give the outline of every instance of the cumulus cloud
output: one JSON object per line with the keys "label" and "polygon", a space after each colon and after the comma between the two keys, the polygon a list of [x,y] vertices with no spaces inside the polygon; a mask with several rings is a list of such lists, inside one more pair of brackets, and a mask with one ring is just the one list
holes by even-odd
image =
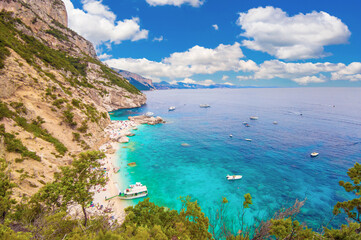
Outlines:
{"label": "cumulus cloud", "polygon": [[216,24],[212,25],[212,26],[217,32],[219,30],[219,26]]}
{"label": "cumulus cloud", "polygon": [[295,82],[296,82],[301,85],[307,85],[309,83],[322,83],[326,81],[324,75],[320,74],[320,77],[314,76],[308,76],[297,78],[291,79]]}
{"label": "cumulus cloud", "polygon": [[118,44],[122,41],[128,40],[135,41],[148,38],[148,30],[141,29],[139,24],[140,20],[135,17],[131,19],[116,20],[116,16],[107,6],[103,5],[101,0],[82,0],[83,9],[74,8],[74,6],[70,0],[63,0],[67,9],[68,17],[69,27],[96,45],[99,45],[105,43],[113,43]]}
{"label": "cumulus cloud", "polygon": [[217,47],[213,49],[197,46],[191,48],[184,52],[177,52],[170,55],[169,57],[165,58],[160,62],[151,61],[145,58],[141,59],[124,58],[116,59],[110,59],[104,62],[110,66],[119,69],[123,69],[140,74],[154,77],[181,78],[185,78],[190,77],[195,74],[212,74],[219,71],[252,71],[257,68],[257,64],[250,60],[246,61],[240,59],[244,56],[239,43],[236,42],[232,45],[225,45],[221,44]]}
{"label": "cumulus cloud", "polygon": [[209,79],[206,80],[197,82],[199,83],[198,84],[206,86],[214,85],[215,83],[213,80]]}
{"label": "cumulus cloud", "polygon": [[331,80],[342,80],[357,81],[361,81],[361,62],[355,62],[351,63],[340,70],[331,74]]}
{"label": "cumulus cloud", "polygon": [[224,84],[226,85],[233,86],[234,84],[230,82],[225,82]]}
{"label": "cumulus cloud", "polygon": [[189,78],[186,78],[180,82],[190,84],[196,84],[196,80],[195,82],[194,80]]}
{"label": "cumulus cloud", "polygon": [[240,35],[250,39],[242,41],[242,45],[254,50],[266,52],[280,59],[305,59],[322,57],[328,55],[324,50],[324,46],[346,43],[351,33],[346,25],[341,20],[322,11],[318,12],[314,11],[310,13],[304,14],[300,13],[293,16],[289,16],[282,9],[269,6],[250,9],[248,12],[240,13],[237,23],[245,31]]}
{"label": "cumulus cloud", "polygon": [[230,76],[224,75],[222,77],[222,81],[226,81],[229,77]]}
{"label": "cumulus cloud", "polygon": [[200,7],[204,2],[204,0],[146,0],[147,3],[152,6],[160,6],[169,5],[178,6],[178,7],[184,4],[188,4],[194,7]]}
{"label": "cumulus cloud", "polygon": [[163,36],[159,36],[161,37],[156,37],[152,40],[155,41],[160,42],[164,40]]}
{"label": "cumulus cloud", "polygon": [[108,59],[112,57],[112,55],[109,55],[105,53],[102,54],[97,57],[101,60],[104,60]]}

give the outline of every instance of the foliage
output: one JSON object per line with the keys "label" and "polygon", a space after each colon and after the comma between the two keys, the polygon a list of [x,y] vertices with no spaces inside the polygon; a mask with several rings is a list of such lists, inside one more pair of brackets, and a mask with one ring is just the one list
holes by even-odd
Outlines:
{"label": "foliage", "polygon": [[277,239],[293,239],[297,240],[308,239],[316,239],[317,234],[310,229],[306,227],[303,227],[297,220],[293,221],[292,220],[291,218],[284,218],[280,219],[271,219],[271,223],[272,223],[270,230],[270,235],[275,237]]}
{"label": "foliage", "polygon": [[9,211],[12,205],[16,203],[16,201],[12,199],[11,198],[12,193],[13,191],[12,190],[16,185],[10,181],[10,172],[8,168],[8,164],[4,159],[0,159],[0,222],[3,222]]}
{"label": "foliage", "polygon": [[86,133],[88,129],[87,121],[85,120],[83,120],[81,125],[77,130],[82,133]]}
{"label": "foliage", "polygon": [[10,228],[2,224],[0,224],[0,239],[5,240],[28,240],[32,239],[32,234],[28,232],[15,232]]}
{"label": "foliage", "polygon": [[34,152],[30,151],[25,147],[21,141],[22,140],[17,139],[14,135],[6,132],[5,129],[5,127],[2,123],[0,126],[0,136],[3,136],[6,148],[7,151],[21,154],[22,157],[28,157],[38,161],[41,161],[41,158]]}
{"label": "foliage", "polygon": [[361,238],[360,232],[357,230],[360,229],[360,224],[358,223],[350,222],[348,226],[346,225],[342,225],[340,229],[325,229],[325,232],[324,237],[327,239],[354,240],[360,240]]}
{"label": "foliage", "polygon": [[347,174],[352,181],[353,182],[348,182],[340,181],[339,184],[348,192],[354,193],[357,197],[351,200],[342,202],[338,202],[334,208],[333,213],[336,215],[340,213],[342,208],[342,210],[348,215],[348,217],[359,223],[361,223],[361,195],[360,197],[361,191],[361,166],[359,163],[355,163],[353,167],[348,170]]}
{"label": "foliage", "polygon": [[67,109],[63,111],[63,118],[65,122],[69,124],[69,126],[74,127],[77,125],[77,122],[74,121],[74,115],[71,110],[73,109],[71,108],[69,104]]}
{"label": "foliage", "polygon": [[181,198],[182,204],[182,208],[179,213],[175,210],[169,210],[163,207],[158,206],[151,202],[150,202],[148,198],[140,202],[135,207],[129,207],[125,210],[128,214],[121,229],[126,238],[126,239],[134,237],[138,235],[147,238],[139,238],[143,239],[149,238],[156,239],[211,239],[212,235],[208,231],[209,224],[208,219],[202,211],[196,201],[191,201],[191,197]]}
{"label": "foliage", "polygon": [[51,27],[51,28],[45,31],[47,33],[57,38],[58,40],[69,41],[68,35],[67,37],[64,33],[63,35],[63,32],[55,28]]}

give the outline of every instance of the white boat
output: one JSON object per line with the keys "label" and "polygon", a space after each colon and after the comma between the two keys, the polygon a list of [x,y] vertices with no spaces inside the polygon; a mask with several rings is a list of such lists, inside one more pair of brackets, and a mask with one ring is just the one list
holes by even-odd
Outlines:
{"label": "white boat", "polygon": [[144,197],[148,195],[147,187],[139,182],[136,182],[136,184],[128,186],[130,187],[126,189],[125,188],[124,193],[121,193],[117,196],[121,199],[133,199],[140,198]]}
{"label": "white boat", "polygon": [[242,175],[228,175],[226,176],[227,180],[237,180],[242,178]]}
{"label": "white boat", "polygon": [[231,134],[228,136],[231,138],[234,136]]}
{"label": "white boat", "polygon": [[258,120],[258,117],[256,116],[252,116],[251,115],[250,120]]}
{"label": "white boat", "polygon": [[313,152],[309,155],[312,157],[316,157],[320,154],[316,152]]}
{"label": "white boat", "polygon": [[279,123],[276,121],[274,121],[273,124],[276,125]]}
{"label": "white boat", "polygon": [[252,139],[247,139],[249,138],[245,139],[247,141],[252,141]]}
{"label": "white boat", "polygon": [[173,111],[177,108],[173,106],[171,106],[171,108],[170,106],[168,110],[171,111]]}
{"label": "white boat", "polygon": [[200,104],[200,108],[209,108],[210,106],[211,105],[205,104]]}
{"label": "white boat", "polygon": [[143,115],[150,117],[154,115],[154,113],[152,112],[148,112]]}

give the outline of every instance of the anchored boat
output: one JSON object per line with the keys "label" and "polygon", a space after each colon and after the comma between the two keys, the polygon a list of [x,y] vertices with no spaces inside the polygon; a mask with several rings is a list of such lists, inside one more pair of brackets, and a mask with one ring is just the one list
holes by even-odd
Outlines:
{"label": "anchored boat", "polygon": [[242,178],[242,175],[228,175],[226,176],[227,180],[237,180]]}
{"label": "anchored boat", "polygon": [[129,199],[133,199],[145,197],[148,195],[147,187],[139,182],[136,182],[136,184],[128,186],[130,187],[126,189],[125,188],[124,193],[121,193],[117,196],[121,199],[125,199],[125,200]]}
{"label": "anchored boat", "polygon": [[205,104],[200,104],[200,108],[209,108],[210,106],[211,105]]}
{"label": "anchored boat", "polygon": [[316,157],[320,154],[316,152],[313,152],[309,155],[312,157]]}
{"label": "anchored boat", "polygon": [[169,107],[168,111],[173,111],[177,108],[173,106],[172,106],[170,107]]}

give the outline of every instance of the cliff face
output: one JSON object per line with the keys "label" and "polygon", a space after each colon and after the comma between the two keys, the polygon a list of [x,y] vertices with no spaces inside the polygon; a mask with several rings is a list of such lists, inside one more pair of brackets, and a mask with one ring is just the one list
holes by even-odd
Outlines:
{"label": "cliff face", "polygon": [[125,78],[132,84],[140,90],[155,90],[155,88],[151,79],[148,79],[143,77],[139,75],[128,71],[116,69],[113,69]]}
{"label": "cliff face", "polygon": [[103,129],[109,124],[110,120],[107,111],[123,108],[139,107],[146,102],[145,96],[126,80],[115,72],[100,62],[95,56],[95,50],[91,43],[66,27],[67,23],[67,16],[63,2],[59,0],[1,0],[0,5],[0,37],[0,156],[10,162],[13,170],[13,176],[19,187],[16,192],[17,195],[33,193],[46,182],[52,180],[53,174],[59,166],[68,164],[76,154],[88,149],[96,149],[105,141]]}

